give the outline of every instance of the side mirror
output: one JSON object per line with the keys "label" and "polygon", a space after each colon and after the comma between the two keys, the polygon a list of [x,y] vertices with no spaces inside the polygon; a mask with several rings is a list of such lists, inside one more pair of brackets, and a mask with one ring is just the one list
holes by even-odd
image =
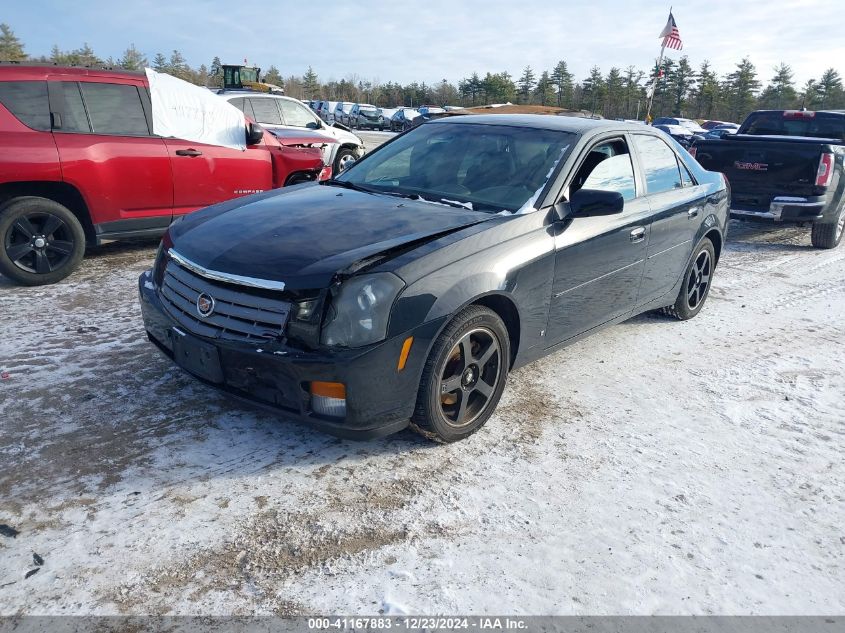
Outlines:
{"label": "side mirror", "polygon": [[258,145],[263,139],[264,131],[262,127],[256,123],[250,122],[247,124],[246,137],[246,145]]}
{"label": "side mirror", "polygon": [[319,129],[323,126],[322,125],[319,121],[315,120],[306,124],[305,128],[315,130]]}
{"label": "side mirror", "polygon": [[568,217],[591,217],[612,215],[622,213],[624,206],[624,199],[621,193],[614,191],[587,189],[579,189],[570,197]]}

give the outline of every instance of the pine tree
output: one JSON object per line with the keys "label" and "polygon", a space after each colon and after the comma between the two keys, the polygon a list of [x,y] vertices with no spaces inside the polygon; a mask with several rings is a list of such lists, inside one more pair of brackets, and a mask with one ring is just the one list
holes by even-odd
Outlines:
{"label": "pine tree", "polygon": [[641,86],[641,82],[646,74],[642,71],[637,71],[633,65],[629,65],[626,69],[623,81],[625,100],[625,117],[628,118],[634,117],[639,118],[641,113],[643,97],[643,90]]}
{"label": "pine tree", "polygon": [[759,88],[760,84],[756,74],[756,68],[746,56],[736,66],[736,70],[726,77],[726,84],[728,89],[727,110],[730,120],[740,121],[754,108],[755,100],[755,94]]}
{"label": "pine tree", "polygon": [[98,57],[96,55],[91,47],[87,42],[82,47],[71,52],[69,55],[72,64],[84,66],[98,66],[103,64],[103,61]]}
{"label": "pine tree", "polygon": [[610,70],[604,83],[604,89],[605,99],[603,105],[603,112],[605,116],[612,118],[617,118],[621,112],[624,99],[623,80],[619,68],[613,66]]}
{"label": "pine tree", "polygon": [[267,70],[262,80],[266,83],[281,86],[284,81],[279,71],[275,65],[271,65]]}
{"label": "pine tree", "polygon": [[167,72],[178,78],[188,81],[192,80],[192,71],[185,59],[179,51],[174,49],[172,52],[168,65]]}
{"label": "pine tree", "polygon": [[306,98],[312,99],[318,96],[320,91],[320,84],[318,76],[310,65],[303,78],[303,86]]}
{"label": "pine tree", "polygon": [[128,70],[142,70],[148,66],[148,61],[145,55],[138,50],[133,42],[124,52],[118,63],[121,68]]}
{"label": "pine tree", "polygon": [[758,101],[757,107],[764,109],[786,109],[795,107],[797,99],[797,95],[794,87],[793,72],[790,66],[782,62],[780,65],[774,68],[775,74],[770,83],[762,92]]}
{"label": "pine tree", "polygon": [[715,110],[718,104],[720,96],[720,86],[715,73],[711,70],[709,61],[705,60],[698,69],[698,84],[695,88],[691,98],[695,105],[695,118],[713,118]]}
{"label": "pine tree", "polygon": [[522,75],[518,82],[520,96],[522,97],[525,103],[530,102],[530,95],[535,85],[536,79],[533,71],[530,66],[526,66]]}
{"label": "pine tree", "polygon": [[552,101],[554,93],[554,85],[548,71],[543,71],[538,81],[534,92],[536,99],[540,105],[544,106]]}
{"label": "pine tree", "polygon": [[568,70],[566,62],[562,60],[556,64],[551,75],[551,80],[554,84],[557,95],[557,103],[558,107],[572,107],[573,75]]}
{"label": "pine tree", "polygon": [[10,26],[5,23],[0,23],[0,60],[7,61],[21,61],[27,58],[23,45],[19,38],[15,35]]}
{"label": "pine tree", "polygon": [[696,77],[695,72],[690,64],[687,56],[682,56],[667,78],[668,88],[673,100],[672,113],[678,116],[683,116],[686,114],[685,109],[688,95],[695,85],[696,81]]}
{"label": "pine tree", "polygon": [[219,57],[215,56],[212,61],[210,66],[208,79],[206,85],[213,87],[222,87],[223,83],[223,78],[222,63]]}
{"label": "pine tree", "polygon": [[819,81],[815,84],[818,95],[819,108],[824,109],[838,108],[841,104],[843,89],[842,80],[838,72],[831,67],[824,71]]}
{"label": "pine tree", "polygon": [[159,72],[165,73],[169,71],[169,66],[167,60],[163,54],[157,53],[154,58],[153,63],[153,69]]}
{"label": "pine tree", "polygon": [[595,113],[601,108],[604,97],[604,82],[600,67],[593,66],[589,76],[582,82],[581,89],[580,108],[589,110],[591,113]]}

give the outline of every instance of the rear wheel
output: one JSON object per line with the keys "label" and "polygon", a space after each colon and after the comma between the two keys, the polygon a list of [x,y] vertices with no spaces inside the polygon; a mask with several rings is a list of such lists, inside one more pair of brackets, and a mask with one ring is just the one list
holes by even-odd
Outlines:
{"label": "rear wheel", "polygon": [[814,223],[812,227],[811,240],[813,247],[823,249],[831,249],[836,247],[842,241],[843,233],[845,233],[845,200],[842,201],[837,218],[833,222],[823,223]]}
{"label": "rear wheel", "polygon": [[680,320],[690,319],[697,315],[702,309],[710,290],[712,278],[715,266],[715,249],[710,239],[704,239],[698,247],[685,275],[684,280],[675,303],[671,306],[663,308],[663,312]]}
{"label": "rear wheel", "polygon": [[411,427],[432,440],[443,443],[458,441],[472,434],[484,425],[494,411],[504,389],[509,367],[510,351],[507,330],[500,317],[490,309],[480,306],[471,306],[456,316],[436,341],[424,368],[415,411],[411,421]]}
{"label": "rear wheel", "polygon": [[54,201],[38,197],[23,197],[13,199],[0,208],[0,273],[24,285],[42,285],[55,283],[66,277],[77,268],[83,257],[85,248],[85,235],[79,220],[64,206]]}

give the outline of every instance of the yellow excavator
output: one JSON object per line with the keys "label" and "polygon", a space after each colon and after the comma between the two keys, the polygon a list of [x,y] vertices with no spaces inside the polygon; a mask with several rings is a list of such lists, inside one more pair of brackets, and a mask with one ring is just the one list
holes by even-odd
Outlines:
{"label": "yellow excavator", "polygon": [[276,85],[260,81],[260,68],[253,66],[225,64],[221,66],[223,73],[223,90],[251,90],[273,94],[284,94],[284,89]]}

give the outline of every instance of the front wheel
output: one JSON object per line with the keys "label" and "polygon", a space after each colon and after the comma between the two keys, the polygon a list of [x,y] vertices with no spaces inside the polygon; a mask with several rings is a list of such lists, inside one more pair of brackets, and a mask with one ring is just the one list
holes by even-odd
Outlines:
{"label": "front wheel", "polygon": [[355,159],[353,151],[347,148],[343,148],[338,151],[333,168],[335,174],[341,173],[353,163]]}
{"label": "front wheel", "polygon": [[715,265],[715,250],[711,241],[706,238],[699,245],[691,262],[685,274],[684,280],[674,305],[663,308],[663,312],[680,320],[687,320],[692,318],[700,312],[709,294]]}
{"label": "front wheel", "polygon": [[470,306],[455,317],[436,341],[424,367],[415,411],[411,421],[412,428],[432,440],[443,443],[453,442],[466,438],[483,426],[492,414],[503,392],[508,374],[510,354],[509,340],[505,324],[495,312],[483,306]]}
{"label": "front wheel", "polygon": [[85,249],[85,236],[82,226],[74,214],[64,206],[52,200],[33,196],[13,199],[5,204],[0,211],[0,273],[23,285],[35,286],[55,283],[66,277],[77,268],[83,257]]}

